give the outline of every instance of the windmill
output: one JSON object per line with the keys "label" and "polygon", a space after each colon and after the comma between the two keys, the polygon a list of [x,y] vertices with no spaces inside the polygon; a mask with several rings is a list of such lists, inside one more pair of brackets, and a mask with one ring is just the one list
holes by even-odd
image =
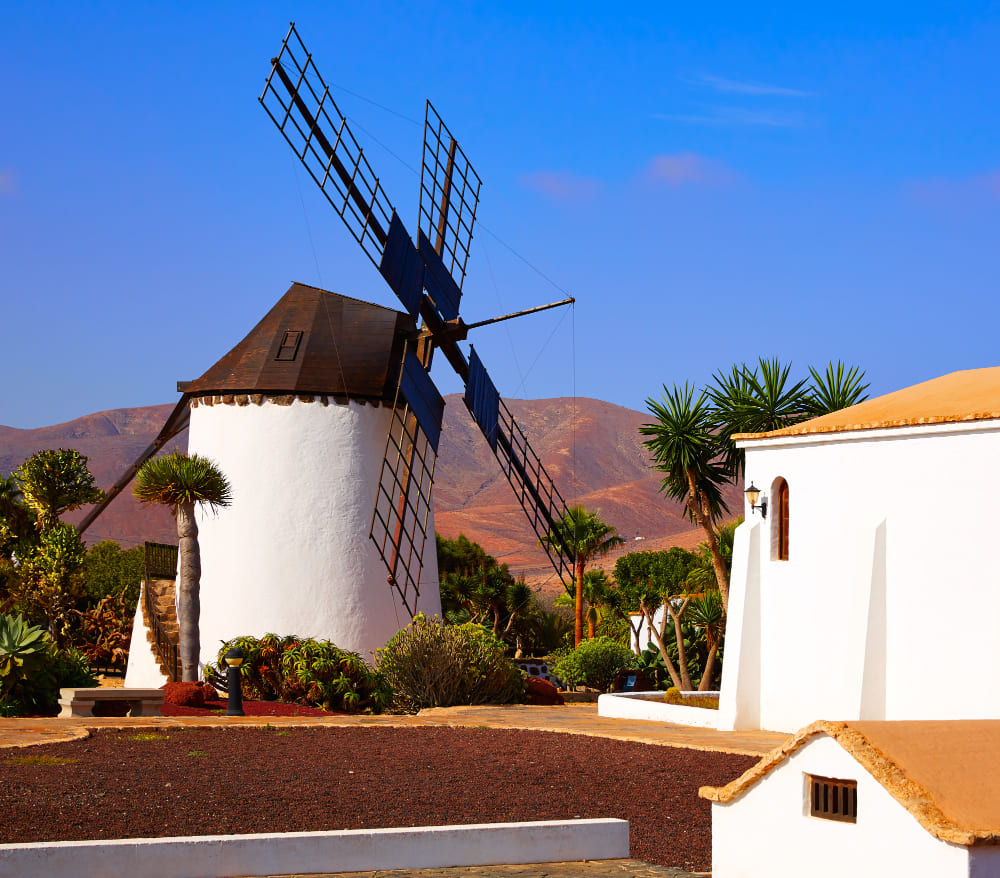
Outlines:
{"label": "windmill", "polygon": [[433,353],[438,349],[465,384],[464,402],[494,454],[558,576],[565,582],[572,578],[573,560],[571,548],[544,538],[566,513],[566,504],[499,393],[474,348],[467,357],[458,345],[472,328],[573,301],[569,300],[469,325],[462,320],[460,307],[481,181],[453,136],[429,101],[426,106],[417,238],[415,243],[385,193],[292,22],[259,101],[368,258],[375,265],[410,316],[422,326],[406,340],[370,531],[394,587],[411,613],[418,595],[435,464],[445,404],[429,375]]}
{"label": "windmill", "polygon": [[[201,620],[202,661],[212,659],[221,639],[270,631],[329,638],[342,647],[368,656],[417,611],[440,613],[436,571],[431,492],[445,404],[428,373],[437,349],[465,382],[464,402],[495,455],[537,537],[545,537],[565,514],[566,504],[473,349],[468,358],[459,347],[470,329],[564,304],[569,300],[470,324],[461,320],[460,305],[481,180],[430,103],[426,110],[417,244],[412,242],[292,24],[259,100],[360,246],[405,306],[403,313],[296,282],[243,339],[196,380],[177,383],[182,396],[157,437],[77,528],[83,532],[132,478],[143,463],[186,427],[189,451],[217,460],[233,486],[234,505],[216,518],[200,516],[202,565]],[[126,679],[129,685],[160,685],[162,673],[144,649],[131,651]],[[541,543],[562,581],[573,575],[571,548],[544,539]],[[151,600],[140,602],[135,623],[154,630],[159,610]],[[421,578],[432,590],[421,596]]]}

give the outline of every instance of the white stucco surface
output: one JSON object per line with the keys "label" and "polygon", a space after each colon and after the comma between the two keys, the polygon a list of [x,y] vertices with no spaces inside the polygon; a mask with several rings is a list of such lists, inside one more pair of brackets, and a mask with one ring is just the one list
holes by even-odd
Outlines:
{"label": "white stucco surface", "polygon": [[[1000,490],[1000,469],[992,464],[1000,450],[1000,422],[995,420],[744,441],[747,482],[753,481],[773,504],[766,520],[747,506],[735,543],[721,708],[723,727],[792,731],[818,719],[955,719],[1000,717],[1000,690],[993,670],[1000,665],[1000,568],[994,563],[995,523],[992,510]],[[781,477],[789,484],[789,560],[773,560],[777,516],[773,505],[774,484]],[[939,627],[945,618],[963,618],[959,662],[951,661]]]}
{"label": "white stucco surface", "polygon": [[142,613],[143,596],[141,591],[133,621],[132,634],[124,682],[124,686],[130,688],[159,688],[169,681],[161,671],[153,653],[153,648],[147,639],[147,632]]}
{"label": "white stucco surface", "polygon": [[352,872],[554,862],[571,860],[628,858],[629,849],[629,824],[619,819],[574,820],[361,830],[65,842],[0,845],[0,878],[19,876],[45,876],[49,878],[105,878],[110,875],[141,876],[145,878],[224,878]]}
{"label": "white stucco surface", "polygon": [[[663,692],[654,691],[642,693],[612,693],[598,695],[598,716],[610,718],[635,719],[717,729],[719,711],[715,709],[668,704],[663,701]],[[652,696],[656,701],[648,700],[642,696]]]}
{"label": "white stucco surface", "polygon": [[[221,643],[237,635],[288,634],[325,638],[372,661],[372,652],[411,620],[396,592],[387,584],[386,571],[369,532],[391,410],[355,402],[326,405],[296,401],[286,407],[266,400],[261,406],[200,405],[192,410],[188,450],[215,460],[232,484],[233,505],[216,513],[203,510],[198,515],[202,562],[201,603],[201,662],[215,658]],[[417,612],[440,615],[434,528],[430,519]]]}
{"label": "white stucco surface", "polygon": [[[847,876],[901,875],[910,878],[966,878],[970,875],[1000,876],[1000,861],[993,852],[979,859],[978,872],[970,870],[970,849],[935,839],[852,757],[830,738],[818,735],[733,802],[712,804],[713,877],[720,878],[843,878]],[[858,782],[858,812],[856,824],[809,816],[807,774]]]}

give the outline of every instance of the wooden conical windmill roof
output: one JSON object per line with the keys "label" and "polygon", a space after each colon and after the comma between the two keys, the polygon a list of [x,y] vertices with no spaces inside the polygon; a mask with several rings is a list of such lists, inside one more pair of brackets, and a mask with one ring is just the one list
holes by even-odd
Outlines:
{"label": "wooden conical windmill roof", "polygon": [[296,282],[249,334],[200,377],[182,387],[191,396],[218,394],[323,394],[359,400],[393,402],[405,337],[416,329],[414,320],[406,314]]}

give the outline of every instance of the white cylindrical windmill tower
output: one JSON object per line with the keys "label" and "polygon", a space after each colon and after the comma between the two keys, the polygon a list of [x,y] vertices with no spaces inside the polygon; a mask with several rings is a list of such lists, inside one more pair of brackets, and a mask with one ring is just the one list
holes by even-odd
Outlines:
{"label": "white cylindrical windmill tower", "polygon": [[[232,484],[233,504],[217,513],[199,512],[201,559],[201,662],[214,660],[222,641],[241,635],[290,634],[326,639],[371,661],[375,650],[412,619],[398,591],[387,582],[386,566],[369,536],[406,334],[414,332],[414,320],[403,313],[295,283],[249,335],[197,380],[184,387],[191,400],[189,451],[213,459]],[[428,519],[415,611],[441,615],[433,516]]]}

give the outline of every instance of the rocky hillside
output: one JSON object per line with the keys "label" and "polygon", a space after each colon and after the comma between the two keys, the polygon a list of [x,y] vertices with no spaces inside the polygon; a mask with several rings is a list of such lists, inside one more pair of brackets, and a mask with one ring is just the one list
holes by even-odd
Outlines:
{"label": "rocky hillside", "polygon": [[[660,493],[658,473],[651,469],[637,428],[649,418],[645,414],[593,399],[508,400],[509,406],[568,503],[594,509],[628,541],[619,552],[679,545],[692,549],[702,537],[682,515],[681,508]],[[546,558],[490,450],[457,394],[448,397],[435,484],[436,529],[449,538],[463,533],[546,591],[559,590]],[[108,487],[153,439],[173,406],[163,405],[101,412],[58,425],[30,430],[0,427],[0,472],[7,474],[37,449],[71,447],[88,456],[99,486]],[[113,538],[126,546],[148,540],[174,542],[174,523],[165,509],[140,506],[126,490],[87,531],[87,542]],[[181,433],[168,447],[184,447],[187,435]],[[739,510],[738,489],[732,488],[730,507]]]}

